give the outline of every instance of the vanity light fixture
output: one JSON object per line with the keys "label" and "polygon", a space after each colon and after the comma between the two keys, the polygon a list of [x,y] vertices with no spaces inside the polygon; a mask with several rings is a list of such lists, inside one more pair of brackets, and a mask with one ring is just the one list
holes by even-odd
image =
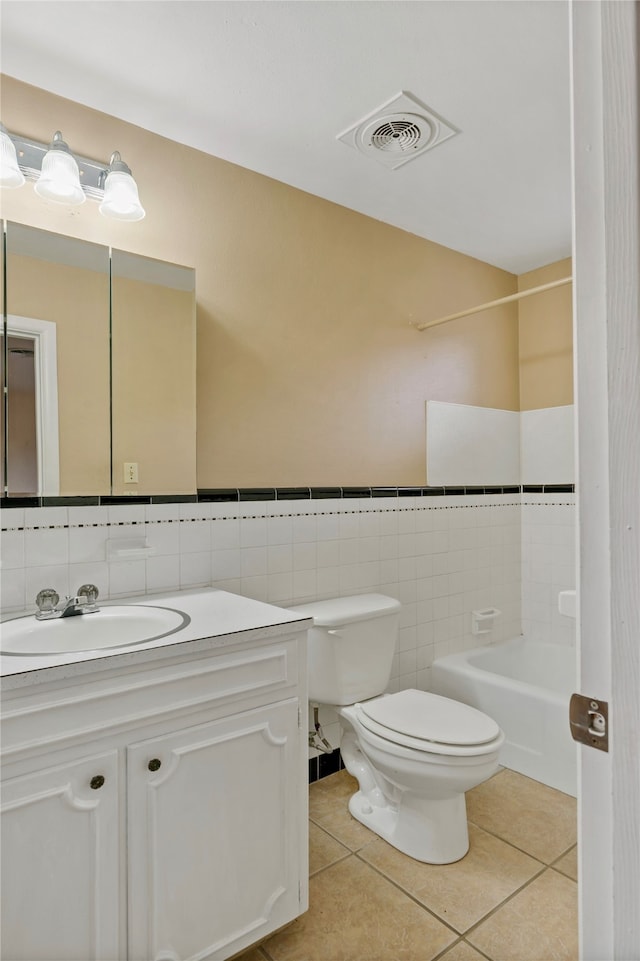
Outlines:
{"label": "vanity light fixture", "polygon": [[145,212],[139,199],[137,186],[130,169],[117,151],[112,154],[109,164],[73,155],[58,130],[49,145],[9,133],[4,126],[0,125],[0,187],[20,187],[26,180],[35,181],[35,191],[41,198],[72,206],[83,204],[87,197],[99,202],[99,212],[106,218],[136,222],[144,218]]}
{"label": "vanity light fixture", "polygon": [[78,165],[62,136],[61,131],[56,131],[47,151],[42,160],[40,175],[34,187],[36,193],[44,199],[71,206],[77,206],[85,202],[86,198],[80,183],[80,175]]}
{"label": "vanity light fixture", "polygon": [[140,202],[137,185],[131,174],[130,168],[122,160],[119,152],[115,151],[111,156],[110,163],[104,184],[104,198],[98,210],[105,216],[126,221],[137,221],[144,218],[145,212]]}
{"label": "vanity light fixture", "polygon": [[25,178],[19,166],[16,152],[16,148],[4,125],[0,124],[0,186],[12,188],[21,186],[25,183]]}

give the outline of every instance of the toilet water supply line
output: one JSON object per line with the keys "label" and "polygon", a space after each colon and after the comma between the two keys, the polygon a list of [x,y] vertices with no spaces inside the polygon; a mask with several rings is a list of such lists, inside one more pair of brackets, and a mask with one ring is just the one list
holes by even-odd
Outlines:
{"label": "toilet water supply line", "polygon": [[316,749],[324,753],[329,754],[333,752],[333,748],[324,736],[319,719],[319,705],[313,705],[314,731],[309,731],[309,747]]}

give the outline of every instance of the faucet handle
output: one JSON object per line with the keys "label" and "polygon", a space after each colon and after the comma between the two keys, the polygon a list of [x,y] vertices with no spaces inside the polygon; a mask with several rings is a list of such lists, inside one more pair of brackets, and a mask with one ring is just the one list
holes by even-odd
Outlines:
{"label": "faucet handle", "polygon": [[97,609],[97,599],[99,595],[99,591],[98,587],[92,584],[83,584],[77,591],[77,596],[84,598],[87,608]]}
{"label": "faucet handle", "polygon": [[37,595],[35,602],[40,613],[48,613],[53,612],[60,600],[59,595],[55,590],[56,589],[48,588],[40,591]]}

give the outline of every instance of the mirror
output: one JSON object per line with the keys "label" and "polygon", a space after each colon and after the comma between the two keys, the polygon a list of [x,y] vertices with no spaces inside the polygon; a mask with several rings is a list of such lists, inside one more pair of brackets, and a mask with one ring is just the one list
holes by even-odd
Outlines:
{"label": "mirror", "polygon": [[195,272],[190,269],[115,250],[112,254],[112,460],[113,466],[112,493],[170,494],[195,493],[196,487]]}
{"label": "mirror", "polygon": [[[104,494],[110,491],[109,248],[9,222],[6,234],[6,338],[18,336],[32,343],[34,368],[32,405],[35,419],[28,450],[22,421],[13,413],[26,405],[9,381],[8,385],[6,450],[8,495],[31,495]],[[26,458],[36,463],[29,486],[24,486]],[[7,377],[12,373],[10,346],[7,339]]]}
{"label": "mirror", "polygon": [[8,387],[3,429],[3,489],[7,496],[65,496],[195,493],[195,272],[191,269],[157,261],[11,222],[6,227],[5,280],[6,297],[3,312],[3,375]]}

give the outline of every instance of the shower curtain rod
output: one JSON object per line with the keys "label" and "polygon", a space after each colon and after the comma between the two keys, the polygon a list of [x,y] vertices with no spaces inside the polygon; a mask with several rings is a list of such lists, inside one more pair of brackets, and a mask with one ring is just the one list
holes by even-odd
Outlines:
{"label": "shower curtain rod", "polygon": [[420,331],[446,323],[450,321],[523,299],[523,298],[568,284],[572,282],[572,277],[570,276],[558,280],[534,287],[526,289],[517,293],[474,307],[455,313],[451,314],[439,319],[415,325],[417,330]]}

